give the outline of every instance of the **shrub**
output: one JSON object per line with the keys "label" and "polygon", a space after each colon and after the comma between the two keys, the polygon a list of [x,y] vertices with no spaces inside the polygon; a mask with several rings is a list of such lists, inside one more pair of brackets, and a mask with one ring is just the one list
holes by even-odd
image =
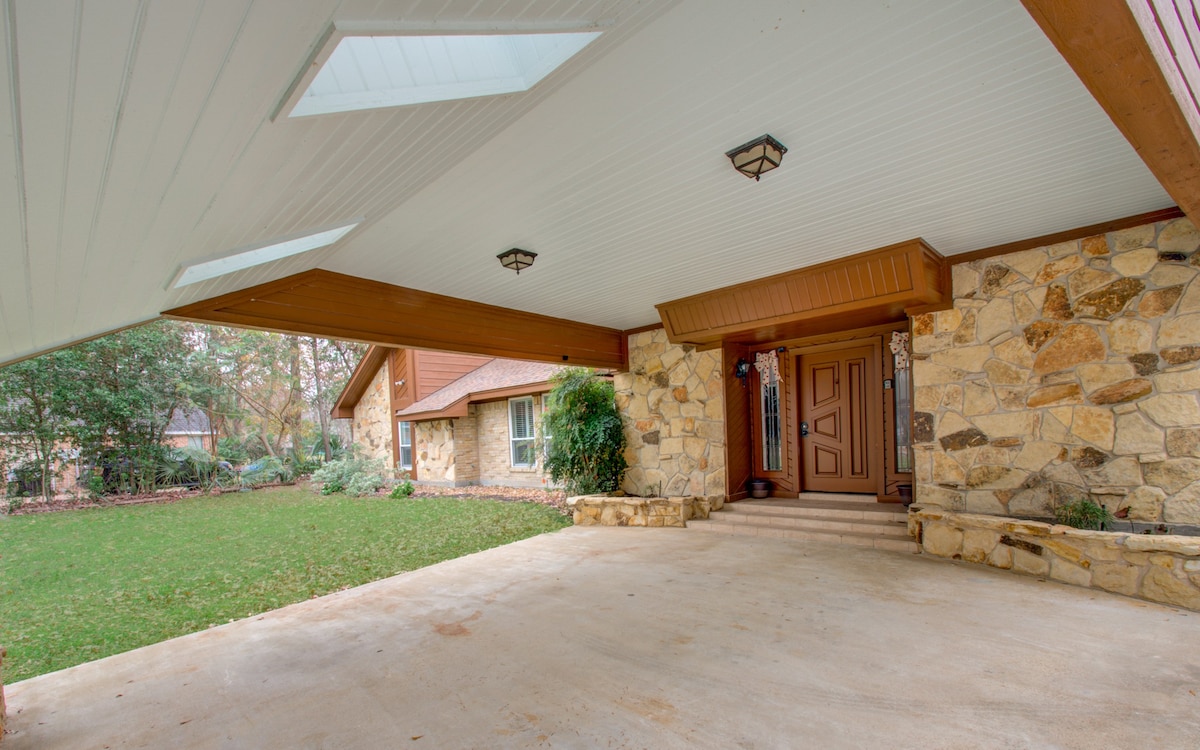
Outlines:
{"label": "shrub", "polygon": [[1112,526],[1115,520],[1113,514],[1106,508],[1088,499],[1079,499],[1055,508],[1056,521],[1061,524],[1087,530],[1103,530]]}
{"label": "shrub", "polygon": [[398,500],[410,498],[414,491],[414,485],[409,479],[407,474],[403,474],[399,483],[394,486],[389,494],[389,498]]}
{"label": "shrub", "polygon": [[244,485],[256,486],[272,482],[287,483],[294,482],[296,476],[289,463],[282,462],[278,457],[268,456],[259,459],[245,467],[241,473],[241,479]]}
{"label": "shrub", "polygon": [[322,483],[322,494],[327,495],[337,493],[342,493],[358,496],[372,494],[382,488],[385,484],[383,464],[380,460],[352,456],[327,463],[312,473],[312,481]]}
{"label": "shrub", "polygon": [[625,437],[621,416],[616,406],[612,382],[596,377],[593,371],[583,368],[570,368],[555,375],[549,400],[550,406],[542,419],[545,454],[545,467],[554,482],[563,484],[569,495],[592,494],[616,490],[627,467],[624,455]]}

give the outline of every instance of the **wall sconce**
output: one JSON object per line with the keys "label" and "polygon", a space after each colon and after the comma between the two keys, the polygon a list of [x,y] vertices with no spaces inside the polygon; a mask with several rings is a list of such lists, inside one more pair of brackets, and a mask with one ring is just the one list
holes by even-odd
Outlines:
{"label": "wall sconce", "polygon": [[513,248],[496,255],[503,267],[516,271],[518,275],[522,269],[526,268],[532,265],[537,254],[531,251],[528,251],[517,248]]}
{"label": "wall sconce", "polygon": [[743,386],[746,386],[749,373],[751,366],[750,362],[743,358],[739,358],[735,364],[734,375],[742,381]]}
{"label": "wall sconce", "polygon": [[770,135],[765,135],[725,153],[737,170],[746,176],[758,181],[763,173],[773,170],[779,166],[783,155],[788,151],[785,147]]}

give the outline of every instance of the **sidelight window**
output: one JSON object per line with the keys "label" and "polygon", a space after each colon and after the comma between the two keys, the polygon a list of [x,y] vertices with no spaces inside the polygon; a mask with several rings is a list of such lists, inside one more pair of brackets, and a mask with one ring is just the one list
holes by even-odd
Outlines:
{"label": "sidelight window", "polygon": [[760,392],[762,437],[762,471],[782,471],[782,430],[778,370],[777,366],[760,367]]}

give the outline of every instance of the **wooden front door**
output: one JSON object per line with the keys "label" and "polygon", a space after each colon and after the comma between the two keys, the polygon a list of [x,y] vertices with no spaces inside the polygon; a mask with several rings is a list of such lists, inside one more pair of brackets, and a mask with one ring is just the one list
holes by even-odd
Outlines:
{"label": "wooden front door", "polygon": [[851,344],[825,351],[801,354],[798,358],[800,422],[800,443],[802,462],[802,490],[824,492],[873,493],[878,491],[877,451],[881,450],[882,426],[876,405],[879,388],[879,354],[873,345]]}

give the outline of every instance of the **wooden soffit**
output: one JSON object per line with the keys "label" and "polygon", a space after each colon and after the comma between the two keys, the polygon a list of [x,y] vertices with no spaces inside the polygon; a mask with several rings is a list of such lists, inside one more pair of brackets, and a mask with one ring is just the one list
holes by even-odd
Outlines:
{"label": "wooden soffit", "polygon": [[1200,60],[1196,45],[1200,44],[1200,29],[1192,3],[1173,0],[1022,0],[1025,7],[1168,193],[1194,222],[1200,219],[1200,109],[1197,104],[1200,91]]}
{"label": "wooden soffit", "polygon": [[906,308],[944,303],[950,292],[945,258],[919,238],[853,256],[656,305],[670,341],[707,347],[726,342],[756,344],[857,328],[903,320]]}
{"label": "wooden soffit", "polygon": [[164,315],[179,319],[239,327],[360,341],[381,346],[436,350],[601,368],[625,369],[625,338],[618,330],[473,302],[317,269],[236,292],[165,311]]}

